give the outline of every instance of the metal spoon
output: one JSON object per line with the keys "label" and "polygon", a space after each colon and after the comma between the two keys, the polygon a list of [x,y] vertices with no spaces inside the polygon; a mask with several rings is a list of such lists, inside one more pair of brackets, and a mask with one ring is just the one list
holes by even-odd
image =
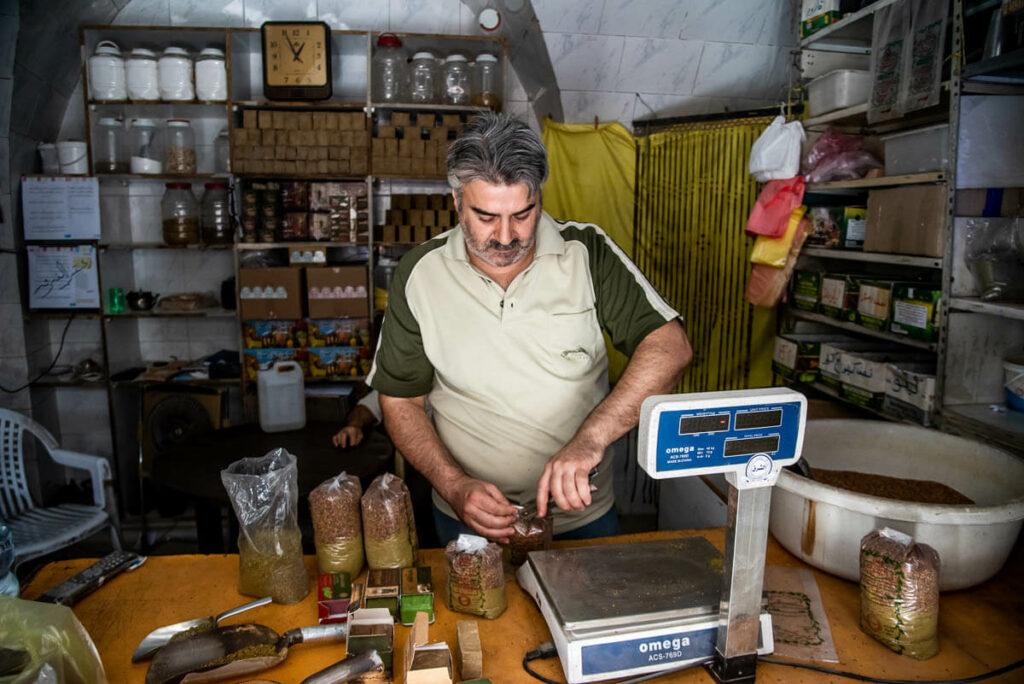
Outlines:
{"label": "metal spoon", "polygon": [[254,608],[272,603],[272,597],[263,597],[213,616],[189,620],[161,627],[153,631],[142,640],[132,656],[132,662],[139,662],[149,658],[159,649],[167,644],[176,634],[198,628],[212,629],[218,626],[220,621],[234,616]]}

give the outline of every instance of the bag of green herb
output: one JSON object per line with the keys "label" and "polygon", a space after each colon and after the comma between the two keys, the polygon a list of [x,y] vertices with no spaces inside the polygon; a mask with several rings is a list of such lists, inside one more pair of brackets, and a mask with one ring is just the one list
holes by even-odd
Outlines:
{"label": "bag of green herb", "polygon": [[309,589],[309,581],[303,561],[301,534],[297,524],[297,509],[298,491],[296,458],[284,449],[271,450],[264,457],[239,459],[221,472],[221,478],[230,499],[239,524],[239,593],[256,597],[271,596],[276,603],[295,603],[305,597]]}
{"label": "bag of green herb", "polygon": [[860,623],[863,631],[898,653],[922,660],[933,657],[938,651],[939,578],[940,560],[936,551],[930,546],[914,543],[913,537],[885,527],[870,533],[862,539],[860,559]]}
{"label": "bag of green herb", "polygon": [[344,473],[323,482],[308,495],[314,532],[319,573],[347,572],[353,579],[358,576],[364,564],[364,555],[360,501],[362,496],[362,490],[359,478]]}
{"label": "bag of green herb", "polygon": [[361,500],[366,561],[371,569],[408,567],[414,565],[417,547],[416,534],[410,493],[404,482],[391,473],[384,473],[372,482]]}
{"label": "bag of green herb", "polygon": [[490,619],[498,618],[506,608],[505,586],[501,547],[479,536],[462,534],[447,545],[445,552],[448,567],[447,604],[452,611],[474,614]]}

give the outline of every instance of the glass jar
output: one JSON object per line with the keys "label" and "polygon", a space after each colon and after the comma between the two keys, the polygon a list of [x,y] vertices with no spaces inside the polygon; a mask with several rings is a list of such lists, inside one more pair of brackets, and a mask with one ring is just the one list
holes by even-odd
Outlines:
{"label": "glass jar", "polygon": [[205,48],[200,53],[195,63],[195,89],[197,99],[204,101],[213,101],[219,102],[227,100],[227,79],[224,54],[222,50],[215,48]]}
{"label": "glass jar", "polygon": [[130,171],[134,174],[160,174],[163,170],[163,144],[159,129],[155,121],[151,119],[132,119],[130,133]]}
{"label": "glass jar", "polygon": [[193,62],[184,48],[171,46],[165,49],[158,63],[158,75],[160,98],[165,101],[189,101],[194,99],[193,68]]}
{"label": "glass jar", "polygon": [[118,45],[111,41],[105,40],[98,43],[95,52],[88,60],[89,91],[91,99],[99,101],[123,100],[127,98],[125,64]]}
{"label": "glass jar", "polygon": [[374,102],[391,103],[401,102],[405,96],[407,73],[407,59],[402,47],[401,40],[393,34],[385,33],[378,38],[376,50],[373,57],[372,72],[373,81],[372,85]]}
{"label": "glass jar", "polygon": [[206,183],[204,193],[201,202],[201,226],[203,242],[207,244],[233,243],[234,234],[229,209],[228,191],[226,182],[215,181]]}
{"label": "glass jar", "polygon": [[482,53],[477,57],[475,65],[473,93],[471,101],[473,105],[489,108],[494,111],[499,111],[501,107],[501,99],[502,87],[501,76],[497,56],[487,53]]}
{"label": "glass jar", "polygon": [[458,105],[469,105],[471,96],[470,71],[466,56],[459,54],[452,54],[445,59],[444,74],[443,100],[445,104]]}
{"label": "glass jar", "polygon": [[223,128],[214,140],[214,173],[230,173],[230,147],[229,134],[227,128]]}
{"label": "glass jar", "polygon": [[410,96],[412,101],[418,103],[433,103],[437,101],[437,94],[438,71],[436,59],[431,52],[419,52],[414,55],[411,66],[410,81]]}
{"label": "glass jar", "polygon": [[190,122],[183,119],[171,119],[167,121],[165,146],[166,150],[165,157],[164,174],[196,175],[196,158],[194,134]]}
{"label": "glass jar", "polygon": [[113,117],[104,117],[99,119],[96,125],[93,138],[93,165],[94,173],[114,173],[123,174],[128,172],[128,165],[125,155],[124,147],[125,141],[123,122]]}
{"label": "glass jar", "polygon": [[198,243],[200,222],[199,208],[191,189],[191,184],[182,182],[166,183],[166,189],[161,202],[162,228],[163,239],[166,244],[177,245]]}
{"label": "glass jar", "polygon": [[156,101],[160,99],[157,58],[154,52],[144,48],[134,48],[127,61],[127,88],[129,100],[137,101]]}

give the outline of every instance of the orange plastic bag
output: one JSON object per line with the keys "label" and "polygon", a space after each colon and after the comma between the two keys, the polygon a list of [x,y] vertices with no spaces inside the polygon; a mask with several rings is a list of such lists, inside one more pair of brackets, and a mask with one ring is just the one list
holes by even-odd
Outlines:
{"label": "orange plastic bag", "polygon": [[788,221],[794,209],[801,205],[805,190],[805,183],[802,175],[783,180],[774,180],[767,183],[761,191],[748,219],[746,231],[749,235],[761,235],[772,238],[782,237],[788,226]]}
{"label": "orange plastic bag", "polygon": [[751,261],[756,264],[780,268],[784,267],[792,245],[797,234],[797,230],[806,210],[805,206],[799,206],[791,212],[785,233],[781,238],[770,238],[760,235],[756,240],[751,255]]}

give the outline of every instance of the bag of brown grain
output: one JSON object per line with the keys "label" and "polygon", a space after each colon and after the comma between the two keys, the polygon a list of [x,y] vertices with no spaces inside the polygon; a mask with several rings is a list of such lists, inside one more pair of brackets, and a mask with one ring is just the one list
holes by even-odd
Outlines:
{"label": "bag of brown grain", "polygon": [[551,516],[540,518],[535,511],[530,511],[526,509],[520,509],[512,526],[513,534],[507,546],[509,553],[509,563],[513,568],[517,568],[527,561],[528,552],[550,549],[553,535],[553,522]]}
{"label": "bag of brown grain", "polygon": [[364,564],[364,556],[360,501],[362,496],[362,489],[358,478],[343,473],[322,483],[309,494],[309,503],[313,525],[319,572],[324,573],[346,572],[353,578],[358,576]]}
{"label": "bag of brown grain", "polygon": [[860,622],[862,630],[896,652],[918,659],[930,658],[938,653],[939,574],[940,560],[936,551],[928,545],[914,543],[913,537],[885,527],[870,533],[862,539],[860,559]]}
{"label": "bag of brown grain", "polygon": [[385,473],[374,480],[361,499],[364,529],[364,541],[367,563],[371,569],[390,568],[402,568],[415,565],[417,544],[410,492],[404,482],[391,473]]}
{"label": "bag of brown grain", "polygon": [[475,614],[490,619],[499,617],[506,608],[505,587],[501,547],[475,535],[462,534],[447,545],[445,552],[448,566],[447,605],[453,611]]}

